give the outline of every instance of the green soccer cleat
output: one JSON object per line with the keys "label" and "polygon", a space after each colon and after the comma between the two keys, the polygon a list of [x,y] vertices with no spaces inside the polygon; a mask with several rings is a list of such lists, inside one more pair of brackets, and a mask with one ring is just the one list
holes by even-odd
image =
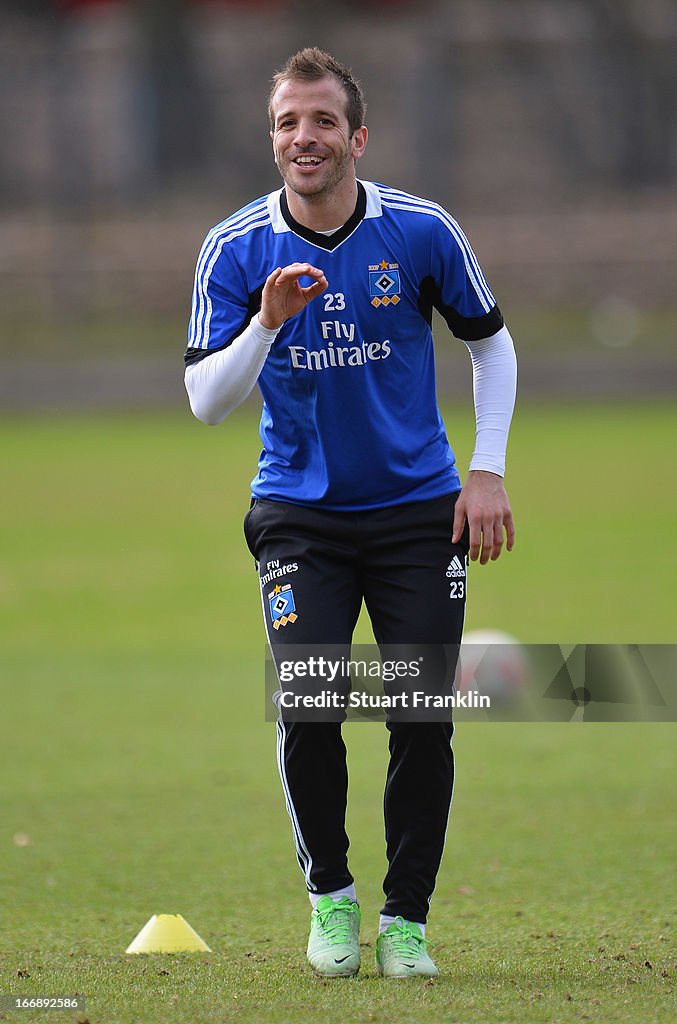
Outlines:
{"label": "green soccer cleat", "polygon": [[316,972],[324,977],[348,977],[358,974],[360,965],[359,931],[361,916],[359,906],[345,896],[335,901],[325,895],[318,902],[311,916],[311,925],[307,950],[308,961]]}
{"label": "green soccer cleat", "polygon": [[429,944],[422,934],[420,927],[415,923],[397,917],[377,939],[376,952],[376,966],[382,977],[391,978],[419,977],[432,978],[437,977],[440,972],[428,954],[426,948]]}

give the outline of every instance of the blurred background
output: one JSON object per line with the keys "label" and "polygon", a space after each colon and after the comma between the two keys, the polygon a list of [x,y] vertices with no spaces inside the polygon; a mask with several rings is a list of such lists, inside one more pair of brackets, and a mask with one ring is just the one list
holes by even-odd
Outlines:
{"label": "blurred background", "polygon": [[[521,351],[521,395],[581,397],[667,394],[676,387],[677,267],[677,8],[671,0],[447,0],[4,0],[0,14],[0,296],[2,306],[0,400],[3,408],[176,404],[184,401],[181,360],[196,254],[207,229],[253,198],[279,186],[268,137],[266,102],[271,74],[296,48],[317,43],[353,67],[366,89],[371,143],[358,173],[435,199],[450,208],[470,237]],[[443,399],[467,388],[469,371],[463,349],[442,345],[439,384]]]}

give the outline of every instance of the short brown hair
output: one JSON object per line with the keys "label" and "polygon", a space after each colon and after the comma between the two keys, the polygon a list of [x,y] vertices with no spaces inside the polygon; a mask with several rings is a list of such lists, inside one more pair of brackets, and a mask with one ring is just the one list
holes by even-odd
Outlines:
{"label": "short brown hair", "polygon": [[279,71],[273,77],[268,106],[271,131],[274,127],[274,120],[272,108],[272,102],[276,91],[283,82],[295,80],[313,81],[332,75],[338,78],[346,94],[346,113],[351,135],[364,124],[366,112],[366,103],[360,82],[354,77],[350,69],[340,63],[330,54],[316,47],[307,47],[290,57]]}

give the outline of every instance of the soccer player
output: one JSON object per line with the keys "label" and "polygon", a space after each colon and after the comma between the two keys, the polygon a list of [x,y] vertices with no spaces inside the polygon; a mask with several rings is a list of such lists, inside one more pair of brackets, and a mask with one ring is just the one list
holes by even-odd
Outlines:
{"label": "soccer player", "polygon": [[[263,445],[244,532],[259,569],[265,625],[276,661],[287,644],[349,646],[363,600],[378,644],[458,644],[462,635],[467,557],[484,565],[514,545],[513,519],[503,483],[507,437],[515,399],[516,361],[510,334],[470,245],[458,224],[442,207],[389,186],[358,180],[355,167],[367,144],[364,95],[351,71],[316,47],[294,54],[274,77],[269,106],[272,146],[284,186],[246,206],[209,231],[198,258],[184,379],[194,414],[207,425],[222,422],[258,384],[264,401],[260,429]],[[384,808],[388,865],[376,952],[377,970],[386,977],[438,975],[427,949],[425,924],[443,849],[453,786],[452,721],[390,721]],[[323,976],[350,976],[360,970],[359,905],[348,864],[346,752],[339,722],[289,721],[278,719],[278,763],[298,859],[313,906],[307,956],[314,969]],[[463,488],[436,402],[431,324],[433,306],[471,352],[477,441]]]}

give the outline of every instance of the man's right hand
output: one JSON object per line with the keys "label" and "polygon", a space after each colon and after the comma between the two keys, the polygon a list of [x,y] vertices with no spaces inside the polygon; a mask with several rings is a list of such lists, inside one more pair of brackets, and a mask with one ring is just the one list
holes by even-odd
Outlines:
{"label": "man's right hand", "polygon": [[[307,263],[294,263],[284,268],[278,268],[269,275],[263,288],[259,321],[265,329],[279,329],[286,320],[300,312],[312,300],[326,290],[328,283],[323,271]],[[314,284],[304,288],[299,285],[299,278],[304,276],[314,278]]]}

